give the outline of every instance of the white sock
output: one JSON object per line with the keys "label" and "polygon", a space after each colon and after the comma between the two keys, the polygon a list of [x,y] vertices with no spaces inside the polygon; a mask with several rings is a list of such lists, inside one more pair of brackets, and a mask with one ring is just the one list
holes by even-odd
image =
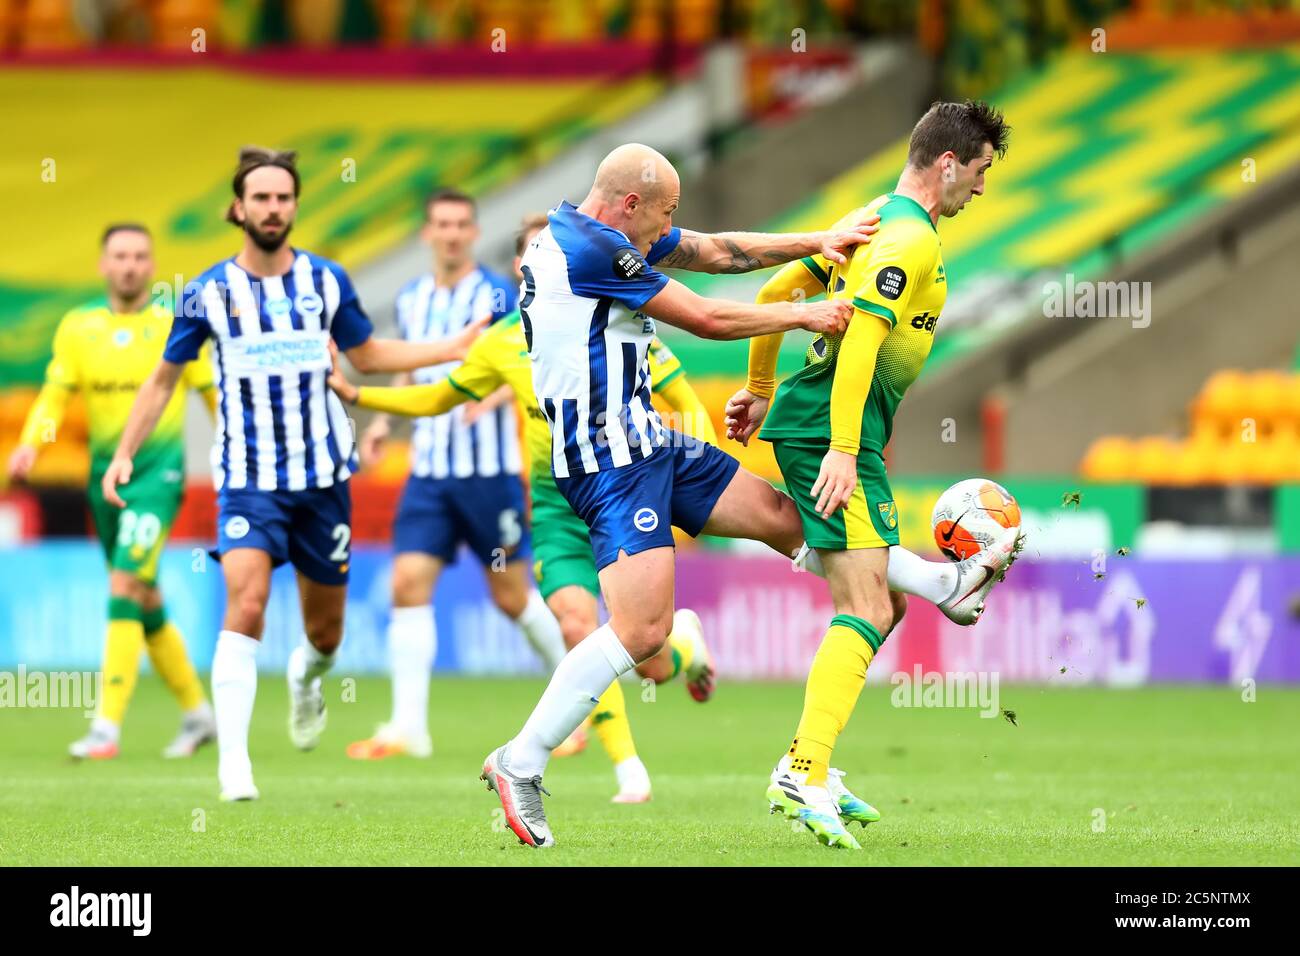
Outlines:
{"label": "white sock", "polygon": [[296,683],[309,684],[329,671],[333,666],[337,652],[330,654],[324,654],[312,645],[304,636],[302,642],[296,652],[290,655],[288,666],[289,674]]}
{"label": "white sock", "polygon": [[[890,547],[887,571],[887,582],[890,589],[919,597],[936,604],[942,603],[953,595],[958,585],[958,571],[953,563],[945,561],[929,561],[902,547],[896,545]],[[816,549],[811,549],[804,563],[806,570],[822,578],[827,577],[820,555]]]}
{"label": "white sock", "polygon": [[633,756],[615,765],[614,769],[619,787],[621,792],[645,792],[650,790],[650,779],[646,768],[638,756]]}
{"label": "white sock", "polygon": [[549,671],[553,671],[567,652],[559,624],[538,590],[531,590],[525,609],[515,621],[531,645],[546,664]]}
{"label": "white sock", "polygon": [[413,737],[422,737],[428,734],[428,704],[430,675],[436,654],[437,641],[434,611],[431,605],[412,607],[393,607],[388,628],[389,658],[392,678],[393,700],[391,724],[403,733]]}
{"label": "white sock", "polygon": [[219,758],[219,779],[224,783],[228,780],[235,782],[251,774],[251,762],[248,752],[248,737],[257,684],[256,657],[260,642],[246,635],[224,630],[218,636],[211,670],[212,698],[217,727]]}
{"label": "white sock", "polygon": [[929,561],[902,547],[896,545],[890,547],[887,574],[889,589],[916,596],[935,604],[941,604],[953,595],[959,583],[959,574],[955,565],[948,561]]}
{"label": "white sock", "polygon": [[579,726],[595,707],[599,698],[614,680],[634,667],[634,662],[610,626],[605,623],[569,652],[558,665],[544,693],[519,734],[510,744],[509,769],[516,774],[539,775],[544,771],[551,751]]}
{"label": "white sock", "polygon": [[196,707],[190,710],[183,712],[183,718],[187,721],[211,721],[213,717],[212,709],[207,700],[205,700]]}
{"label": "white sock", "polygon": [[92,719],[91,730],[115,742],[119,741],[120,731],[120,726],[108,718],[100,716],[97,716]]}

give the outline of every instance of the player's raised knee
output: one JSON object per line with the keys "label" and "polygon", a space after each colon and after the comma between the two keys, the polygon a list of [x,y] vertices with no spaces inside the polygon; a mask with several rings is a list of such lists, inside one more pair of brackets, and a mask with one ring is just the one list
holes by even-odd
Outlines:
{"label": "player's raised knee", "polygon": [[433,584],[428,575],[398,560],[394,563],[392,578],[393,602],[397,607],[418,607],[429,603],[432,599]]}
{"label": "player's raised knee", "polygon": [[268,589],[257,585],[250,585],[229,596],[227,607],[227,617],[226,628],[239,633],[254,636],[260,635],[262,629],[265,610],[268,598]]}
{"label": "player's raised knee", "polygon": [[154,589],[134,575],[127,572],[114,570],[110,575],[110,594],[114,597],[126,598],[142,606],[146,606]]}
{"label": "player's raised knee", "polygon": [[667,617],[657,617],[628,622],[611,620],[611,626],[634,661],[640,663],[658,654],[666,642],[671,631],[672,618],[670,613]]}

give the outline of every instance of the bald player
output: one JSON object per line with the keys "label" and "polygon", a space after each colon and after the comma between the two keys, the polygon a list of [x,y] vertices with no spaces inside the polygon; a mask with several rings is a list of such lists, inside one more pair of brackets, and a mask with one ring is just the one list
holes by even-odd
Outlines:
{"label": "bald player", "polygon": [[747,304],[703,298],[657,271],[655,265],[712,273],[742,273],[816,254],[844,264],[847,251],[868,240],[874,228],[858,222],[836,231],[805,234],[695,233],[672,226],[680,195],[679,175],[661,154],[641,144],[618,147],[599,166],[592,189],[578,207],[564,201],[549,213],[549,224],[530,242],[522,259],[521,319],[532,365],[535,395],[551,430],[551,467],[558,490],[589,529],[597,571],[611,617],[565,656],[519,735],[487,756],[482,776],[499,795],[509,825],[523,843],[539,848],[553,843],[542,802],[542,777],[551,751],[586,718],[605,689],[622,674],[660,651],[672,628],[674,577],[672,525],[686,532],[755,539],[790,557],[804,542],[793,502],[715,447],[666,428],[651,405],[647,353],[659,320],[707,339],[735,339],[800,328],[823,334],[842,333],[853,307],[848,302]]}

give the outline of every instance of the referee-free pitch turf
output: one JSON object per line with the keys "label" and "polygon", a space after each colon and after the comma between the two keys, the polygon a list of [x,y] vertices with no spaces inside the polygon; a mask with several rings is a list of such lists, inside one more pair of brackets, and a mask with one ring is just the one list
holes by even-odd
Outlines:
{"label": "referee-free pitch turf", "polygon": [[435,753],[430,760],[350,761],[345,744],[369,733],[388,713],[388,683],[377,678],[327,678],[329,726],[317,751],[300,754],[286,739],[287,696],[282,676],[262,674],[250,746],[261,801],[220,804],[213,747],[186,761],[165,761],[159,754],[179,724],[176,708],[159,680],[142,678],[125,724],[121,755],[115,761],[75,763],[65,756],[67,744],[87,727],[80,710],[0,708],[0,861],[22,865],[1052,865],[1251,865],[1300,863],[1300,690],[1263,686],[1249,703],[1232,687],[1163,687],[1132,691],[1002,686],[999,706],[1014,712],[1019,725],[969,709],[891,707],[891,686],[867,687],[835,754],[851,788],[881,809],[884,820],[856,833],[863,851],[830,851],[768,810],[763,795],[770,769],[789,743],[804,693],[797,684],[722,683],[713,702],[696,705],[678,684],[657,687],[652,701],[636,682],[625,685],[633,731],[654,783],[654,800],[644,805],[612,805],[613,773],[594,736],[585,754],[552,761],[546,777],[549,817],[559,845],[541,852],[521,846],[502,824],[496,799],[478,778],[483,757],[519,727],[543,687],[539,679],[437,679],[432,684],[431,711]]}

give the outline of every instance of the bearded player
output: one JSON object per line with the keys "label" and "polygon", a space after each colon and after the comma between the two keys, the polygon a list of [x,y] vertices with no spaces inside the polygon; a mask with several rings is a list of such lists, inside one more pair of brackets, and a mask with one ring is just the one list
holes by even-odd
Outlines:
{"label": "bearded player", "polygon": [[332,668],[342,636],[351,539],[349,478],[356,468],[351,425],[340,402],[327,386],[331,341],[363,372],[401,372],[462,357],[483,323],[442,342],[414,343],[377,339],[350,280],[340,265],[287,244],[298,208],[300,180],[295,153],[251,147],[241,150],[226,218],[244,234],[241,250],[204,272],[177,296],[175,316],[161,362],[140,390],[113,459],[102,480],[104,499],[122,508],[134,481],[134,460],[170,400],[185,367],[211,338],[220,397],[212,461],[218,498],[218,548],[227,595],[223,626],[216,644],[211,677],[218,736],[218,774],[223,801],[257,799],[247,742],[257,684],[256,657],[262,635],[273,567],[288,562],[295,566],[305,636],[290,655],[287,677],[290,700],[289,735],[294,746],[307,751],[316,745],[327,721],[321,679]]}

